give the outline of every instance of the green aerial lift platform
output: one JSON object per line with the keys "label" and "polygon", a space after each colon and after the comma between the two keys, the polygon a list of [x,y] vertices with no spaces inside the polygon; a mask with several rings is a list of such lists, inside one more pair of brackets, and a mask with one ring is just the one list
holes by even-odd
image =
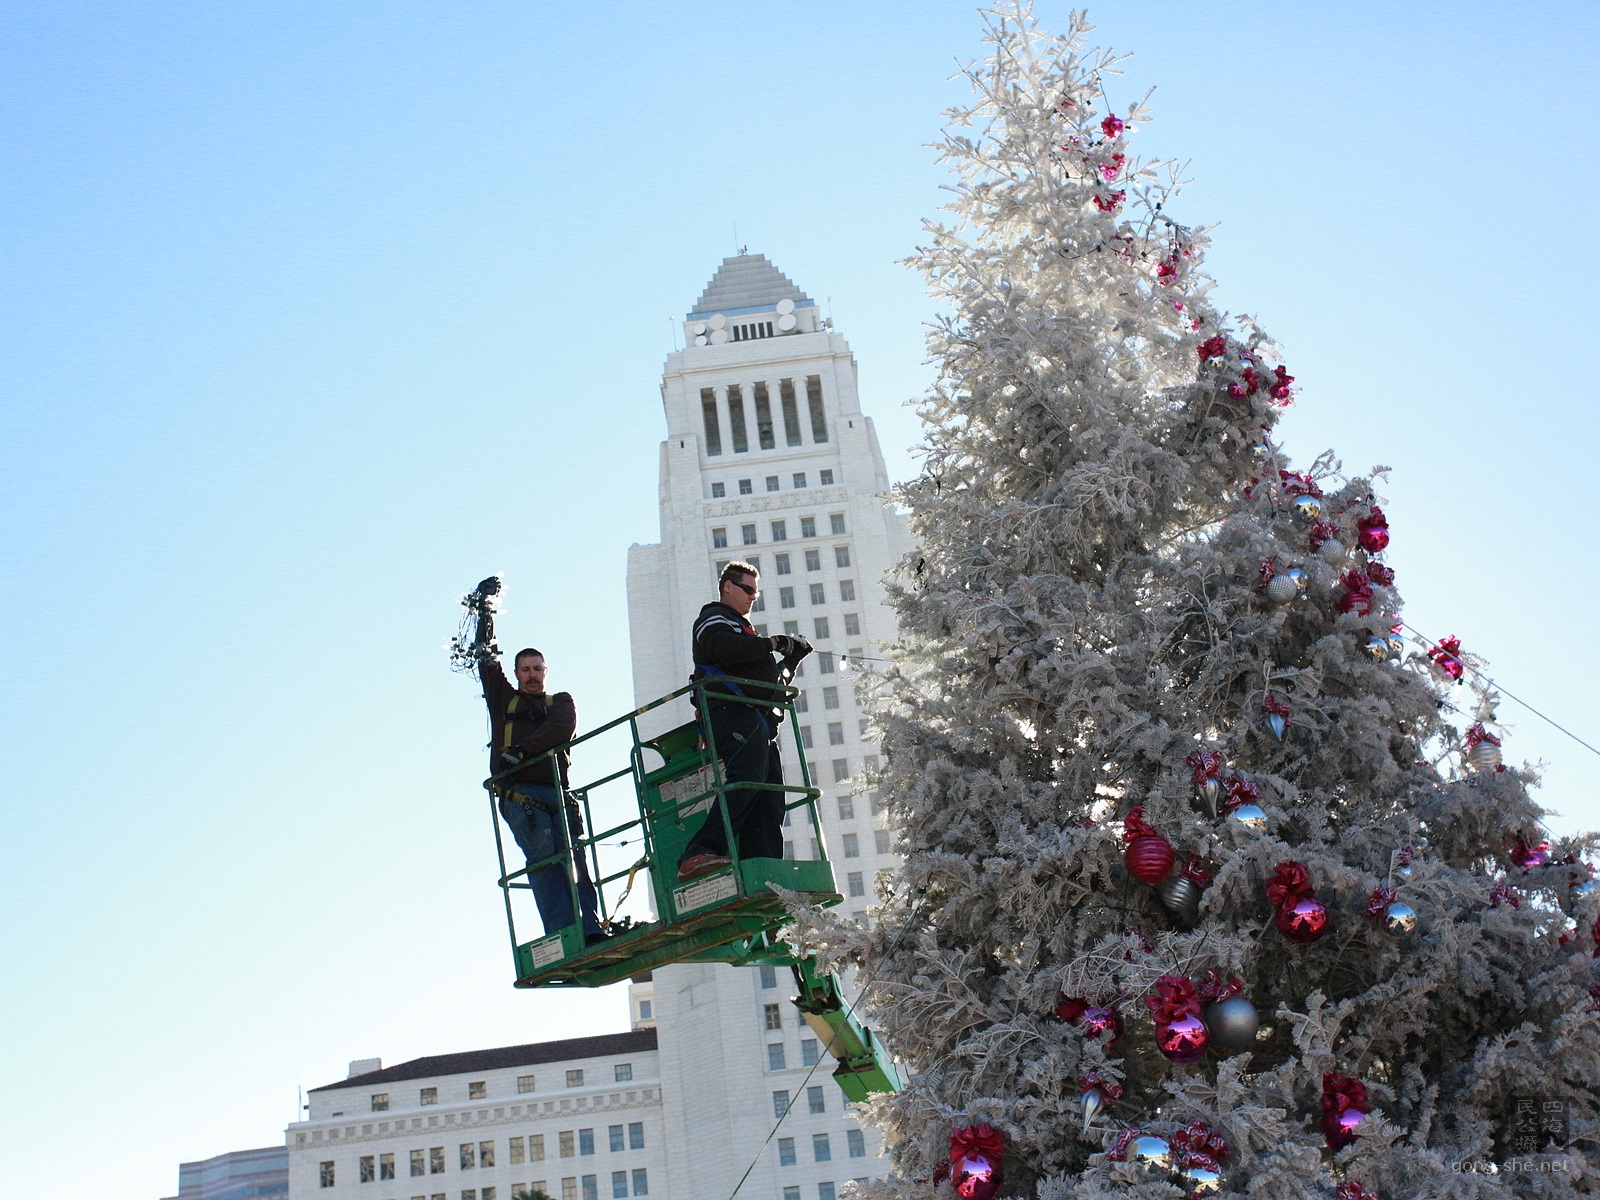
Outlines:
{"label": "green aerial lift platform", "polygon": [[[793,713],[794,688],[760,706],[781,709],[800,764],[800,783],[779,785],[728,784],[712,733],[694,721],[649,738],[641,737],[640,718],[689,695],[704,712],[704,681],[687,686],[487,780],[517,987],[599,987],[683,961],[791,967],[799,991],[794,1002],[839,1064],[833,1075],[850,1100],[899,1089],[898,1074],[885,1051],[845,1008],[836,978],[816,973],[814,959],[798,957],[775,934],[789,919],[776,887],[801,895],[813,906],[841,904],[826,857],[815,805],[821,792],[813,787]],[[565,801],[580,809],[586,835],[572,839],[572,849],[531,865],[536,869],[560,862],[572,889],[572,912],[580,912],[575,867],[593,881],[599,896],[599,916],[610,937],[588,946],[579,923],[525,941],[518,932],[514,894],[529,891],[528,869],[509,870],[496,800],[505,779],[533,762],[565,751],[573,756],[574,770],[609,738],[612,750],[627,749],[627,763],[586,783],[564,783]],[[787,824],[809,823],[817,856],[811,859],[740,858],[722,797],[727,791],[754,786],[783,793]],[[731,865],[683,883],[677,880],[677,864],[689,839],[713,810],[725,821]],[[650,880],[653,919],[636,921],[618,914],[642,873]],[[604,790],[606,809],[625,808],[627,819],[604,828],[596,827],[595,810]],[[756,703],[718,692],[717,703]],[[773,685],[735,679],[731,682],[764,689]],[[617,850],[637,846],[621,857],[633,860],[619,866]]]}

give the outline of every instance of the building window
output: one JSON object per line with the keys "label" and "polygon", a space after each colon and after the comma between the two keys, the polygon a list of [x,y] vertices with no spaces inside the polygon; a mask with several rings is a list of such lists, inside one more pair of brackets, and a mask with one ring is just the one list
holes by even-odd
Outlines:
{"label": "building window", "polygon": [[584,1086],[584,1073],[583,1069],[576,1069],[574,1070],[567,1070],[565,1074],[565,1080],[567,1088],[580,1087]]}
{"label": "building window", "polygon": [[559,1131],[558,1136],[558,1151],[559,1157],[564,1158],[574,1157],[576,1153],[575,1135],[573,1131]]}
{"label": "building window", "polygon": [[327,1188],[335,1186],[335,1163],[331,1161],[321,1161],[319,1172],[320,1187]]}
{"label": "building window", "polygon": [[856,858],[860,856],[858,835],[854,833],[844,833],[842,837],[843,854],[844,858]]}
{"label": "building window", "polygon": [[829,1181],[825,1181],[818,1184],[818,1200],[837,1200],[836,1190],[833,1182]]}
{"label": "building window", "polygon": [[829,515],[830,527],[830,531],[833,536],[842,535],[846,532],[845,521],[845,515],[842,513],[835,513]]}
{"label": "building window", "polygon": [[874,754],[870,754],[863,757],[863,770],[866,772],[876,772],[879,767],[879,757]]}
{"label": "building window", "polygon": [[848,1151],[849,1156],[853,1158],[864,1157],[866,1153],[864,1132],[860,1129],[851,1129],[846,1131]]}
{"label": "building window", "polygon": [[390,1106],[388,1093],[379,1093],[370,1095],[370,1111],[376,1112],[388,1110]]}
{"label": "building window", "polygon": [[424,1151],[420,1149],[410,1150],[410,1176],[415,1177],[423,1176],[426,1172]]}
{"label": "building window", "polygon": [[779,386],[780,400],[787,445],[793,447],[801,445],[803,440],[798,417],[795,391],[792,379],[782,379]]}
{"label": "building window", "polygon": [[850,557],[850,551],[847,545],[834,546],[834,554],[836,567],[841,568],[845,568],[851,566]]}
{"label": "building window", "polygon": [[469,1098],[474,1099],[479,1099],[486,1098],[486,1081],[476,1081],[474,1082],[469,1082]]}
{"label": "building window", "polygon": [[742,479],[738,481],[738,490],[740,495],[749,495],[753,494],[752,480],[748,479]]}
{"label": "building window", "polygon": [[793,487],[796,489],[805,489],[807,486],[807,475],[803,472],[798,472],[793,474]]}
{"label": "building window", "polygon": [[797,1186],[786,1186],[782,1193],[783,1200],[801,1200],[801,1189]]}
{"label": "building window", "polygon": [[771,522],[771,530],[772,540],[776,542],[787,540],[787,534],[786,521],[782,520],[775,520]]}
{"label": "building window", "polygon": [[627,1082],[632,1081],[633,1077],[632,1067],[631,1063],[620,1063],[614,1064],[614,1082]]}
{"label": "building window", "polygon": [[358,1164],[358,1180],[362,1183],[376,1182],[376,1164],[374,1156],[368,1155],[359,1157]]}
{"label": "building window", "polygon": [[[797,620],[786,620],[784,623],[784,632],[792,636],[799,636],[799,625]],[[795,677],[799,677],[803,676],[803,663],[796,666]]]}
{"label": "building window", "polygon": [[791,574],[791,570],[790,557],[788,553],[780,553],[775,555],[775,570],[777,575],[786,575]]}
{"label": "building window", "polygon": [[722,482],[714,482],[711,486],[711,492],[712,498],[725,498],[725,484]]}
{"label": "building window", "polygon": [[785,1056],[785,1046],[781,1043],[774,1043],[766,1046],[768,1063],[767,1070],[778,1071],[786,1069]]}
{"label": "building window", "polygon": [[806,568],[808,572],[821,570],[820,559],[820,551],[812,549],[805,551],[805,556]]}
{"label": "building window", "polygon": [[749,448],[742,392],[740,385],[729,385],[726,391],[732,446],[734,453],[746,453]]}
{"label": "building window", "polygon": [[794,1138],[778,1138],[778,1146],[779,1166],[795,1165],[797,1161]]}
{"label": "building window", "polygon": [[839,820],[854,820],[854,815],[853,798],[848,796],[840,796],[837,801],[838,807]]}
{"label": "building window", "polygon": [[823,687],[824,708],[830,710],[838,709],[840,707],[839,694],[839,689],[835,686]]}
{"label": "building window", "polygon": [[509,1151],[509,1163],[513,1165],[524,1163],[525,1159],[524,1139],[519,1136],[508,1139]]}
{"label": "building window", "polygon": [[480,1142],[478,1148],[479,1165],[486,1168],[495,1166],[495,1159],[494,1142],[490,1140]]}
{"label": "building window", "polygon": [[611,1152],[622,1152],[625,1148],[624,1125],[619,1124],[608,1127],[608,1147]]}
{"label": "building window", "polygon": [[820,376],[808,376],[806,382],[806,386],[811,422],[812,434],[814,443],[826,443],[828,439]]}
{"label": "building window", "polygon": [[542,1161],[545,1157],[545,1139],[543,1134],[529,1135],[527,1140],[528,1150],[528,1161]]}
{"label": "building window", "polygon": [[396,1179],[396,1165],[393,1153],[383,1153],[379,1156],[379,1180],[390,1181]]}
{"label": "building window", "polygon": [[641,1020],[647,1020],[652,1018],[652,1000],[641,1000],[639,1003],[639,1016]]}
{"label": "building window", "polygon": [[814,619],[814,636],[816,640],[824,640],[830,638],[830,630],[829,619],[826,617],[818,617]]}
{"label": "building window", "polygon": [[746,524],[741,526],[741,531],[742,543],[745,545],[753,545],[757,544],[756,526],[753,524]]}
{"label": "building window", "polygon": [[429,1174],[440,1174],[445,1172],[445,1155],[443,1146],[429,1148]]}
{"label": "building window", "polygon": [[765,477],[766,492],[776,492],[780,490],[779,476],[774,475]]}
{"label": "building window", "polygon": [[712,529],[713,549],[726,548],[728,544],[727,531],[726,527],[718,527]]}
{"label": "building window", "polygon": [[474,1169],[476,1165],[476,1149],[474,1144],[470,1142],[459,1145],[459,1169],[464,1170]]}
{"label": "building window", "polygon": [[825,593],[825,584],[821,583],[813,583],[809,585],[809,591],[810,603],[813,605],[818,605],[826,602]]}
{"label": "building window", "polygon": [[636,1168],[632,1170],[633,1196],[648,1196],[648,1183],[647,1168]]}
{"label": "building window", "polygon": [[530,1093],[536,1090],[536,1075],[522,1075],[517,1078],[517,1089],[518,1093]]}
{"label": "building window", "polygon": [[761,989],[772,989],[777,987],[776,974],[776,968],[769,966],[760,966],[758,970],[759,985]]}
{"label": "building window", "polygon": [[853,601],[856,597],[854,585],[852,580],[845,579],[839,581],[838,585],[841,601]]}
{"label": "building window", "polygon": [[599,1200],[598,1179],[595,1174],[581,1176],[582,1192],[582,1200]]}
{"label": "building window", "polygon": [[778,1004],[766,1004],[763,1006],[764,1024],[765,1030],[778,1030],[783,1028],[782,1017],[782,1007]]}
{"label": "building window", "polygon": [[579,1154],[583,1156],[592,1156],[596,1153],[594,1131],[592,1127],[578,1130],[578,1136]]}
{"label": "building window", "polygon": [[419,1104],[425,1106],[432,1105],[436,1105],[438,1101],[437,1091],[436,1087],[420,1088]]}
{"label": "building window", "polygon": [[813,748],[813,743],[811,731],[811,727],[807,725],[799,727],[799,731],[802,747],[808,750]]}
{"label": "building window", "polygon": [[831,1151],[829,1143],[829,1135],[825,1133],[812,1134],[814,1161],[820,1162],[831,1161]]}
{"label": "building window", "polygon": [[[775,445],[774,428],[768,390],[765,382],[758,382],[753,385],[753,394],[758,436],[758,443],[761,449],[773,449]],[[768,481],[768,491],[776,491],[776,477],[770,477]],[[771,323],[767,323],[765,336],[770,336]]]}
{"label": "building window", "polygon": [[617,1198],[626,1198],[628,1194],[628,1176],[625,1170],[612,1171],[612,1194],[613,1200]]}
{"label": "building window", "polygon": [[819,486],[831,486],[834,482],[834,471],[831,469],[822,469],[819,473]]}
{"label": "building window", "polygon": [[836,669],[835,656],[830,652],[823,652],[818,653],[818,667],[819,673],[824,674],[834,673]]}
{"label": "building window", "polygon": [[795,607],[794,587],[790,586],[785,586],[779,588],[780,609],[790,609]]}
{"label": "building window", "polygon": [[629,1142],[629,1148],[633,1150],[640,1150],[645,1148],[644,1126],[642,1122],[633,1122],[628,1124]]}
{"label": "building window", "polygon": [[835,746],[842,746],[845,741],[842,722],[832,722],[828,724],[828,740],[830,745]]}
{"label": "building window", "polygon": [[721,456],[722,450],[717,403],[714,390],[710,388],[702,388],[701,393],[706,449],[707,456]]}
{"label": "building window", "polygon": [[[767,321],[733,326],[733,338],[734,342],[773,337],[773,322]],[[757,384],[758,389],[764,385]]]}
{"label": "building window", "polygon": [[806,713],[809,711],[808,706],[807,695],[805,691],[801,690],[796,693],[794,700],[795,709],[797,713]]}
{"label": "building window", "polygon": [[789,1092],[785,1090],[774,1090],[772,1094],[773,1112],[775,1119],[782,1119],[786,1114],[789,1107]]}
{"label": "building window", "polygon": [[844,615],[844,630],[846,636],[859,636],[861,631],[859,615],[854,613],[848,613]]}
{"label": "building window", "polygon": [[577,1177],[564,1177],[561,1182],[562,1194],[561,1200],[578,1200],[577,1181]]}
{"label": "building window", "polygon": [[[801,1039],[802,1066],[814,1066],[818,1060],[818,1044],[816,1039]],[[822,1093],[823,1089],[819,1086],[807,1088],[809,1112],[816,1113],[825,1111]]]}
{"label": "building window", "polygon": [[884,830],[874,830],[875,852],[879,854],[888,854],[892,852],[891,839],[891,834]]}
{"label": "building window", "polygon": [[863,873],[858,871],[847,873],[847,885],[848,895],[852,897],[861,897],[865,896]]}
{"label": "building window", "polygon": [[[811,516],[803,516],[801,520],[801,533],[803,538],[811,538],[817,536],[815,518]],[[812,552],[807,554],[808,569],[820,569],[820,560],[817,568],[811,567]]]}

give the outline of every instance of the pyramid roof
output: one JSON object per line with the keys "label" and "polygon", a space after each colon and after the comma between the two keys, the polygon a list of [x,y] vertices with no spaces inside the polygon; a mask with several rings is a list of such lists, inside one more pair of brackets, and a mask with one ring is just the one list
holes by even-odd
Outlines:
{"label": "pyramid roof", "polygon": [[746,253],[725,258],[688,315],[692,317],[769,308],[786,297],[799,305],[812,303],[806,295],[762,255]]}

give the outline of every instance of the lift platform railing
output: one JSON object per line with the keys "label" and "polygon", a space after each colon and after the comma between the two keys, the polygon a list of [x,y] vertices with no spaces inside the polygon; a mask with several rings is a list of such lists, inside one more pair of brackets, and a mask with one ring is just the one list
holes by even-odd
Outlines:
{"label": "lift platform railing", "polygon": [[[816,904],[840,904],[826,859],[816,805],[821,791],[812,785],[793,706],[797,690],[767,682],[722,677],[695,682],[486,779],[508,927],[519,986],[598,986],[673,962],[687,960],[783,964],[795,961],[769,935],[786,920],[772,883],[806,895]],[[575,775],[586,750],[620,729],[628,738],[628,763],[583,783],[569,783],[557,768],[558,820],[564,821],[568,803],[579,807],[585,833],[568,839],[569,848],[517,870],[508,870],[497,804],[517,775],[564,752],[572,756]],[[781,711],[799,766],[799,783],[767,784],[728,780],[711,721],[702,718],[653,737],[641,736],[640,718],[685,697],[693,697],[700,714],[709,713],[711,701]],[[778,792],[786,812],[805,811],[819,859],[760,859],[741,856],[725,796],[739,790]],[[526,942],[518,935],[513,889],[531,890],[529,873],[559,863],[575,914],[580,913],[579,878],[591,879],[598,894],[598,916],[610,936],[593,946],[586,945],[580,921]],[[685,845],[704,820],[702,813],[715,813],[723,824],[732,866],[680,885],[676,865]],[[632,786],[628,819],[597,829],[595,792],[626,779]],[[649,872],[655,919],[641,924],[619,914],[640,872]],[[627,865],[607,871],[600,852],[624,837],[643,848]],[[729,682],[772,698],[759,699],[727,693]]]}

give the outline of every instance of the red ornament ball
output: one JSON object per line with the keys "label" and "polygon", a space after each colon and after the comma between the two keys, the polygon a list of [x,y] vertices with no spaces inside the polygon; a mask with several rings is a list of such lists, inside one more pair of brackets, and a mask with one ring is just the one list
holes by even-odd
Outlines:
{"label": "red ornament ball", "polygon": [[1130,874],[1141,882],[1153,885],[1162,881],[1171,871],[1175,862],[1175,853],[1170,843],[1162,836],[1152,833],[1145,833],[1131,842],[1125,850],[1125,865]]}
{"label": "red ornament ball", "polygon": [[1360,1109],[1352,1107],[1340,1112],[1324,1112],[1322,1123],[1326,1141],[1330,1149],[1337,1150],[1360,1139],[1358,1128],[1368,1113]]}
{"label": "red ornament ball", "polygon": [[998,1166],[982,1155],[971,1155],[961,1159],[953,1168],[952,1180],[956,1194],[964,1200],[990,1200],[998,1194],[1003,1182],[1002,1174]]}
{"label": "red ornament ball", "polygon": [[1278,929],[1290,941],[1300,944],[1308,944],[1318,939],[1327,930],[1328,914],[1326,908],[1313,897],[1307,896],[1278,907],[1276,921]]}
{"label": "red ornament ball", "polygon": [[1108,1034],[1107,1049],[1116,1046],[1121,1040],[1123,1033],[1123,1021],[1116,1009],[1109,1007],[1093,1007],[1087,1009],[1082,1015],[1080,1031],[1087,1040],[1096,1040],[1103,1034]]}
{"label": "red ornament ball", "polygon": [[1155,1029],[1158,1049],[1169,1060],[1180,1063],[1196,1062],[1205,1055],[1209,1042],[1209,1031],[1204,1021],[1198,1015],[1191,1015],[1168,1022],[1158,1022]]}

